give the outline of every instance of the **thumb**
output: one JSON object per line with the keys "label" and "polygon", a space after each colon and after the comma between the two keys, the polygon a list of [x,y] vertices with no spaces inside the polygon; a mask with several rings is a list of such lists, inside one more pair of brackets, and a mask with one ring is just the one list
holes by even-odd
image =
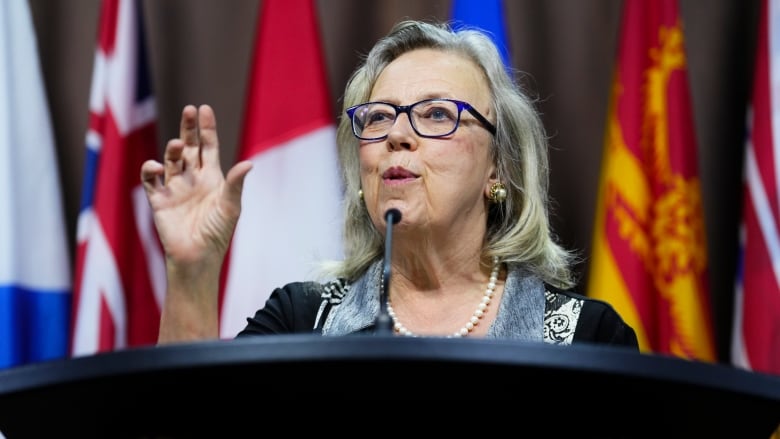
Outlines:
{"label": "thumb", "polygon": [[246,176],[253,166],[252,162],[248,160],[244,160],[237,163],[229,170],[226,176],[226,194],[228,201],[236,205],[240,205],[244,181]]}

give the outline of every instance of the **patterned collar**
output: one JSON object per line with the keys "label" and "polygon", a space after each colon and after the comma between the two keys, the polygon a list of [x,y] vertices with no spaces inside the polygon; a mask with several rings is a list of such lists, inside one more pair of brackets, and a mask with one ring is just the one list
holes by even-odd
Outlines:
{"label": "patterned collar", "polygon": [[[509,271],[497,316],[488,331],[486,338],[507,338],[531,341],[542,341],[544,336],[545,312],[545,286],[539,278],[529,274],[517,264],[508,264]],[[383,264],[381,259],[373,263],[363,275],[351,284],[341,284],[337,291],[330,290],[326,291],[327,298],[333,306],[328,315],[322,329],[323,335],[345,335],[358,332],[372,326],[379,311],[380,284]]]}

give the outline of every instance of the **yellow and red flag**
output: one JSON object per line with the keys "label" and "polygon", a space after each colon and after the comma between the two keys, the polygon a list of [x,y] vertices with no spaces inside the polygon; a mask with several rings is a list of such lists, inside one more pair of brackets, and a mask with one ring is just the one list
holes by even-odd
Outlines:
{"label": "yellow and red flag", "polygon": [[690,100],[683,26],[677,0],[634,0],[623,3],[622,18],[608,114],[587,292],[589,296],[609,301],[636,331],[642,351],[712,362],[716,360],[707,273],[708,265],[705,225],[697,160],[697,146]]}

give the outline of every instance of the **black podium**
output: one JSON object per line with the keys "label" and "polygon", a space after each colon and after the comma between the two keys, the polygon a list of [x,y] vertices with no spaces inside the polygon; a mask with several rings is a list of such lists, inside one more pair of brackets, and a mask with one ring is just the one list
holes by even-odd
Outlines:
{"label": "black podium", "polygon": [[258,437],[271,434],[382,435],[404,430],[408,434],[469,434],[471,428],[491,436],[502,434],[524,437],[645,437],[768,438],[780,422],[780,378],[724,366],[633,352],[605,346],[576,345],[565,347],[515,341],[364,336],[330,337],[288,335],[139,348],[23,366],[0,372],[0,430],[7,439],[34,437],[174,438],[185,437]]}

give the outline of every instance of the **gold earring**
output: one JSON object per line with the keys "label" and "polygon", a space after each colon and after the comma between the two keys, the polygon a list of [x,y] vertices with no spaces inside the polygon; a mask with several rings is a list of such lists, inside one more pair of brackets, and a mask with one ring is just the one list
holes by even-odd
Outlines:
{"label": "gold earring", "polygon": [[506,188],[504,184],[500,182],[496,182],[491,185],[488,198],[491,202],[496,203],[501,203],[505,201],[507,196],[507,192]]}
{"label": "gold earring", "polygon": [[363,199],[363,192],[362,187],[360,190],[359,188],[358,195],[361,200]]}

